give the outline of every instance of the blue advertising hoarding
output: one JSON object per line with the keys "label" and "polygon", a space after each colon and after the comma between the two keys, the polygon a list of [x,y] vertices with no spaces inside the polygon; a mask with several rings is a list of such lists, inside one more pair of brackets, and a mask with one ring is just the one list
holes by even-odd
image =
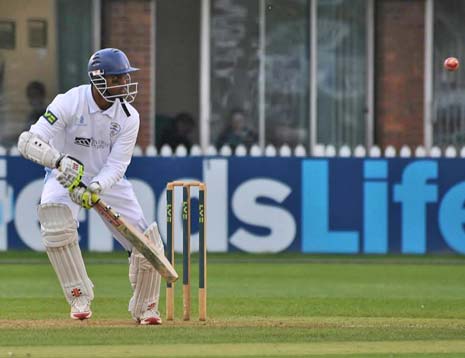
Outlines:
{"label": "blue advertising hoarding", "polygon": [[[174,158],[152,157],[134,157],[127,171],[148,221],[157,220],[164,238],[166,223],[165,211],[166,183],[173,180],[201,180],[207,183],[207,234],[209,251],[217,252],[240,251],[257,253],[290,251],[307,253],[354,254],[384,254],[388,253],[417,254],[454,252],[465,253],[465,235],[464,228],[465,172],[463,159],[336,158],[198,157]],[[36,210],[40,199],[44,170],[21,157],[0,157],[0,250],[17,249],[43,250]],[[83,249],[98,251],[116,251],[119,247],[95,212],[82,210],[79,219],[79,234]],[[175,200],[176,248],[181,249],[181,195],[177,194]],[[193,251],[197,249],[196,243],[197,227],[193,225]],[[193,191],[194,208],[199,194]]]}

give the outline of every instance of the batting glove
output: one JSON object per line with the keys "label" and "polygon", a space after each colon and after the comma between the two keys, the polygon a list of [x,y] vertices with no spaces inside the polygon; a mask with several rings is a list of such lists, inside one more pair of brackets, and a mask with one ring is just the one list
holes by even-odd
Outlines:
{"label": "batting glove", "polygon": [[71,192],[72,190],[78,186],[81,181],[82,177],[84,173],[84,167],[82,163],[78,160],[70,156],[65,155],[58,161],[57,166],[59,172],[56,177],[57,180],[60,184]]}
{"label": "batting glove", "polygon": [[101,185],[97,182],[91,182],[88,187],[80,186],[70,191],[70,197],[74,203],[75,203],[86,209],[92,208],[99,200],[99,194],[101,190]]}

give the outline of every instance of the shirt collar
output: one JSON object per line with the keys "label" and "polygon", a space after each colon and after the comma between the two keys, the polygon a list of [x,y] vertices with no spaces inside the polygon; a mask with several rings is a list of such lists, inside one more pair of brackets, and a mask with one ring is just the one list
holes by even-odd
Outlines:
{"label": "shirt collar", "polygon": [[100,113],[105,115],[111,118],[114,118],[116,113],[116,109],[118,105],[116,100],[108,109],[104,110],[100,109],[96,103],[92,95],[92,88],[90,84],[89,86],[86,94],[88,105],[90,115],[91,114],[96,113]]}

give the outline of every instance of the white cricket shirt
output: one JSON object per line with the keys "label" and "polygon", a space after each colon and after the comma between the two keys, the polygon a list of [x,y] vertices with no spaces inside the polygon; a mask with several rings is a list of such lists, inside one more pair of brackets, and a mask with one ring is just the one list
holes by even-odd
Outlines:
{"label": "white cricket shirt", "polygon": [[[123,177],[130,162],[138,134],[140,120],[138,111],[131,105],[124,102],[131,116],[127,116],[120,102],[116,101],[108,110],[101,110],[93,99],[90,85],[83,85],[74,88],[63,94],[57,95],[47,109],[46,113],[30,128],[30,132],[38,135],[59,151],[76,158],[84,164],[84,182],[98,181],[104,190],[109,188]],[[53,170],[51,175],[56,175]]]}

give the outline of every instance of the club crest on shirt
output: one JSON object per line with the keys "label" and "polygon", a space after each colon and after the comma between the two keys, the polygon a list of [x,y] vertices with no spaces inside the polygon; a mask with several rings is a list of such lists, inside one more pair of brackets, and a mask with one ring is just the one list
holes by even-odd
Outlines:
{"label": "club crest on shirt", "polygon": [[111,122],[110,127],[110,136],[113,137],[117,135],[120,131],[121,130],[121,126],[117,123],[115,122]]}
{"label": "club crest on shirt", "polygon": [[87,124],[84,117],[81,115],[78,119],[76,116],[75,121],[75,125],[78,126],[87,126]]}
{"label": "club crest on shirt", "polygon": [[47,110],[45,114],[43,116],[47,121],[47,122],[52,125],[59,119],[49,110]]}

